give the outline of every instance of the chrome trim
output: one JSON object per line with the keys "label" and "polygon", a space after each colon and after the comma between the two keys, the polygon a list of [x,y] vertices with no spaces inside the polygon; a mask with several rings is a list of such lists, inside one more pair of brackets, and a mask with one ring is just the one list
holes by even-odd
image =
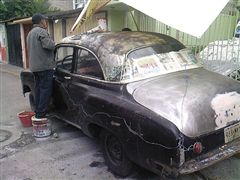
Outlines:
{"label": "chrome trim", "polygon": [[[104,79],[106,79],[106,75],[104,71],[103,70],[102,66],[98,57],[94,52],[86,47],[79,45],[71,43],[59,43],[56,47],[56,49],[60,47],[76,47],[81,48],[87,51],[88,51],[93,54],[95,58],[96,58],[100,66],[103,73]],[[54,60],[55,62],[55,58],[54,56]],[[75,74],[77,73],[73,73],[71,74]]]}
{"label": "chrome trim", "polygon": [[127,83],[116,82],[108,81],[95,78],[91,77],[78,74],[75,74],[70,72],[66,70],[61,68],[57,68],[59,72],[60,71],[61,71],[72,76],[73,77],[77,77],[77,78],[79,77],[87,80],[91,80],[107,84],[110,84],[123,85]]}

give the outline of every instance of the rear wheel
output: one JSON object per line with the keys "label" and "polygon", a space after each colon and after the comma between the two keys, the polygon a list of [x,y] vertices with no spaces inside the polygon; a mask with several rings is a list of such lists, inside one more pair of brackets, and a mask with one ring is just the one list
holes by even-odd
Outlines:
{"label": "rear wheel", "polygon": [[133,166],[132,162],[128,159],[124,151],[122,142],[116,136],[111,133],[107,131],[103,130],[101,133],[101,142],[102,140],[103,151],[104,157],[110,171],[119,176],[124,177],[130,174],[132,170]]}

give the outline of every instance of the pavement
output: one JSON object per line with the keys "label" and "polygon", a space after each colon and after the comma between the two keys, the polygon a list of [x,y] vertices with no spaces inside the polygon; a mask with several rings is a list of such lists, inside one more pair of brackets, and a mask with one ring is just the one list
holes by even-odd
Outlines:
{"label": "pavement", "polygon": [[[24,69],[19,67],[8,64],[6,64],[0,63],[0,83],[1,81],[0,88],[0,97],[1,101],[0,107],[0,129],[2,130],[0,134],[0,138],[1,146],[2,147],[16,140],[20,137],[22,133],[18,127],[13,128],[12,123],[9,121],[15,120],[14,113],[15,115],[19,112],[22,111],[21,106],[18,105],[18,103],[11,104],[11,108],[5,108],[6,101],[21,102],[22,102],[21,86],[19,82],[17,87],[12,84],[13,83],[6,84],[5,80],[1,74],[6,73],[15,77],[16,77],[18,80],[20,76],[20,72]],[[4,88],[5,90],[5,88],[12,91],[14,95],[7,97],[5,97]],[[18,91],[19,97],[13,96],[15,95],[15,91]],[[24,105],[26,110],[27,110],[28,105],[26,102]],[[1,102],[5,101],[5,103]],[[13,111],[13,109],[15,110],[17,111]],[[28,110],[30,110],[29,107]],[[4,133],[2,132],[5,131]],[[11,133],[14,132],[16,133]]]}
{"label": "pavement", "polygon": [[17,66],[16,66],[8,64],[5,64],[0,62],[0,71],[3,72],[11,74],[15,76],[20,77],[20,72],[25,69]]}
{"label": "pavement", "polygon": [[70,179],[74,180],[83,179],[105,179],[103,180],[118,179],[118,178],[108,171],[103,159],[100,146],[97,141],[86,136],[78,129],[63,122],[58,119],[51,119],[52,125],[52,130],[56,135],[43,140],[34,137],[32,127],[23,127],[17,116],[18,112],[25,111],[31,110],[28,101],[28,96],[24,98],[21,91],[21,82],[19,78],[19,74],[22,69],[17,67],[5,64],[1,64],[0,67],[0,180],[36,180],[40,179],[45,180],[66,180]]}
{"label": "pavement", "polygon": [[[0,180],[30,180],[47,179],[66,180],[71,179],[75,180],[84,179],[88,180],[95,179],[103,180],[122,179],[109,172],[103,158],[99,142],[86,136],[79,130],[57,119],[52,119],[52,125],[53,131],[58,136],[52,136],[48,139],[44,141],[39,141],[34,138],[32,134],[32,128],[23,128],[16,115],[19,111],[30,110],[28,102],[28,98],[23,98],[21,90],[21,84],[19,76],[23,68],[18,67],[7,64],[0,64]],[[181,176],[176,179],[180,180],[240,180],[240,160],[237,155],[194,174]],[[124,180],[138,180],[142,179],[155,180],[159,179],[159,177],[143,169],[139,169],[129,177]]]}

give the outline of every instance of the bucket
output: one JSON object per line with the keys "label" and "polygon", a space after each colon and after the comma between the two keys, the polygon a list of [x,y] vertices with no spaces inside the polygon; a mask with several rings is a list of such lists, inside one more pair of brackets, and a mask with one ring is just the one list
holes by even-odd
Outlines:
{"label": "bucket", "polygon": [[32,125],[32,121],[31,118],[36,114],[34,112],[30,111],[24,111],[19,113],[17,114],[19,115],[17,115],[21,122],[24,127],[30,127]]}
{"label": "bucket", "polygon": [[43,118],[39,119],[34,117],[36,116],[33,116],[32,119],[33,131],[33,135],[37,138],[45,138],[50,136],[52,131],[51,126],[51,122],[47,118]]}

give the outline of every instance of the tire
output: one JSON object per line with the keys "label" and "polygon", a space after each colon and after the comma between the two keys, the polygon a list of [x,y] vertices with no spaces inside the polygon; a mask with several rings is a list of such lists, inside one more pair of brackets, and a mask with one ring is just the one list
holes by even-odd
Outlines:
{"label": "tire", "polygon": [[133,168],[133,164],[127,157],[124,151],[122,142],[120,141],[118,137],[117,137],[111,133],[105,130],[102,130],[101,135],[101,140],[104,158],[108,167],[111,172],[119,176],[124,177],[125,177],[131,173]]}
{"label": "tire", "polygon": [[29,97],[29,103],[32,111],[35,111],[35,106],[36,108],[35,103],[34,96],[32,92],[30,92]]}

